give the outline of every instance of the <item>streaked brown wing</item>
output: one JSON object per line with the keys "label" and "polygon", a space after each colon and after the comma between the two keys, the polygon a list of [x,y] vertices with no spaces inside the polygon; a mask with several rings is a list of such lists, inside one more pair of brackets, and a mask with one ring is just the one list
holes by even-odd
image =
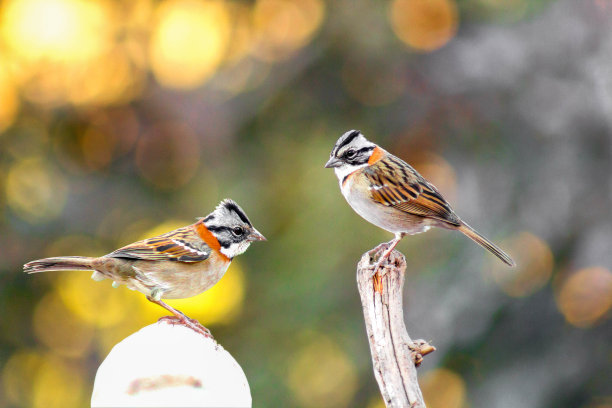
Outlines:
{"label": "streaked brown wing", "polygon": [[105,256],[108,257],[134,259],[143,260],[167,260],[185,262],[197,262],[205,260],[210,256],[211,250],[200,238],[194,230],[192,226],[187,226],[162,235],[133,243],[119,249]]}
{"label": "streaked brown wing", "polygon": [[460,220],[454,213],[446,201],[433,185],[429,183],[412,167],[397,157],[389,155],[365,169],[364,173],[370,185],[370,192],[372,199],[384,205],[393,207],[410,214],[437,219],[456,225],[460,225]]}

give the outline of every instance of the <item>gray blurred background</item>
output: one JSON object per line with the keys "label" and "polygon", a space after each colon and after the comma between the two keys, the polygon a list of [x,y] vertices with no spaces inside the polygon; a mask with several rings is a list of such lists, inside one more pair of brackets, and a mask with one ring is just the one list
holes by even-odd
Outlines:
{"label": "gray blurred background", "polygon": [[205,324],[246,371],[256,407],[384,407],[373,376],[355,277],[355,266],[363,252],[392,237],[357,216],[342,199],[333,171],[322,168],[338,136],[353,128],[410,163],[438,187],[462,218],[513,255],[519,266],[511,270],[460,234],[437,230],[404,239],[398,247],[409,261],[405,291],[406,323],[412,337],[427,339],[438,348],[418,369],[428,408],[507,407],[612,407],[611,364],[612,252],[612,0],[449,0],[339,1],[305,0],[203,1],[5,0],[0,9],[0,407],[78,407],[88,405],[96,368],[116,342],[163,315],[163,309],[148,303],[141,294],[91,281],[88,273],[70,272],[25,277],[20,268],[27,260],[56,255],[102,255],[122,245],[187,224],[208,213],[225,197],[236,199],[268,240],[239,257],[216,288],[196,298],[169,303]]}

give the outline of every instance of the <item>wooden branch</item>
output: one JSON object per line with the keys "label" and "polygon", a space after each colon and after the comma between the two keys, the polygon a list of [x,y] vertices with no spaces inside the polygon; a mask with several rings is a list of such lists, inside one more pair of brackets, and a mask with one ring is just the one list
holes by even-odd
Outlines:
{"label": "wooden branch", "polygon": [[364,254],[357,267],[357,281],[363,309],[365,322],[373,363],[374,373],[382,395],[387,407],[404,407],[424,408],[425,404],[418,384],[416,368],[422,362],[422,356],[432,352],[436,349],[423,340],[412,341],[407,332],[403,317],[402,296],[406,263],[405,257],[399,251],[393,251],[388,260],[377,274],[371,277],[376,260],[372,258],[380,251],[375,249]]}

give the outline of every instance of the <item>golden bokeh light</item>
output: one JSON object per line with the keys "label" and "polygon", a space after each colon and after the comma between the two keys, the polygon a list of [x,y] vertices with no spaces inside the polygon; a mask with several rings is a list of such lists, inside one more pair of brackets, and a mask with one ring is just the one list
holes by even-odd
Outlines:
{"label": "golden bokeh light", "polygon": [[150,57],[151,67],[158,81],[162,84],[169,87],[187,89],[196,87],[202,84],[213,75],[222,61],[228,45],[230,30],[230,17],[225,3],[221,1],[173,0],[166,0],[159,5],[157,11],[157,23],[154,28],[150,45]]}
{"label": "golden bokeh light", "polygon": [[76,105],[113,105],[126,103],[135,98],[144,88],[146,78],[145,71],[133,65],[127,50],[119,47],[97,58],[90,61],[87,65],[75,72],[71,72],[71,82],[62,84],[62,88],[56,91],[58,95],[66,94],[66,99]]}
{"label": "golden bokeh light", "polygon": [[[57,276],[54,283],[55,290],[69,310],[84,323],[94,327],[109,327],[117,324],[127,317],[126,310],[131,310],[137,305],[137,301],[133,293],[124,287],[116,289],[111,286],[112,281],[108,280],[97,282],[91,279],[91,271],[67,271],[63,272],[56,272]],[[77,254],[87,256],[102,256],[107,252],[100,248],[96,243],[84,238],[81,245],[76,241],[77,237],[67,237],[53,245],[54,250],[46,252],[51,256]]]}
{"label": "golden bokeh light", "polygon": [[9,170],[6,183],[6,194],[8,205],[19,217],[31,223],[47,222],[58,216],[64,207],[68,192],[68,186],[62,174],[41,158],[32,157],[20,160],[14,163]]}
{"label": "golden bokeh light", "polygon": [[348,407],[357,389],[357,373],[352,361],[339,345],[323,333],[316,333],[310,341],[295,354],[289,363],[289,370],[287,378],[288,385],[300,406],[318,408],[335,407]]}
{"label": "golden bokeh light", "polygon": [[88,396],[85,389],[86,387],[85,378],[83,370],[72,365],[66,364],[63,360],[51,355],[44,355],[42,362],[34,379],[32,394],[32,408],[76,408],[88,406]]}
{"label": "golden bokeh light", "polygon": [[155,126],[139,138],[136,148],[135,160],[138,170],[142,177],[159,189],[172,190],[181,187],[191,180],[196,173],[199,165],[200,151],[200,144],[198,139],[191,129],[184,125],[176,123],[164,123]]}
{"label": "golden bokeh light", "polygon": [[10,0],[3,9],[1,34],[12,53],[13,74],[18,77],[23,97],[41,105],[55,106],[69,103],[80,105],[125,103],[141,92],[145,79],[145,68],[135,65],[132,50],[127,47],[128,42],[120,43],[116,34],[120,29],[117,3],[100,0]]}
{"label": "golden bokeh light", "polygon": [[109,22],[112,21],[109,14],[107,2],[92,0],[10,0],[3,5],[1,18],[2,24],[2,36],[7,44],[15,54],[27,60],[43,60],[47,62],[58,62],[71,63],[84,61],[102,53],[109,46],[112,33]]}
{"label": "golden bokeh light", "polygon": [[112,281],[108,280],[97,282],[91,279],[91,272],[69,271],[71,272],[61,272],[56,282],[56,290],[68,309],[83,322],[94,327],[109,327],[117,324],[129,316],[125,310],[132,310],[136,305],[139,294],[134,293],[122,286],[116,289],[111,286]]}
{"label": "golden bokeh light", "polygon": [[542,288],[549,280],[552,274],[554,262],[554,257],[547,243],[530,232],[521,232],[510,239],[499,243],[513,258],[517,265],[513,269],[502,264],[496,259],[491,259],[486,266],[485,273],[490,274],[496,283],[508,295],[516,297],[527,296]]}
{"label": "golden bokeh light", "polygon": [[[56,106],[68,103],[76,105],[110,105],[128,102],[141,92],[145,79],[145,71],[136,68],[132,65],[126,52],[120,49],[115,49],[102,55],[81,63],[68,65],[54,65],[45,67],[22,86],[24,97],[36,103],[47,106]],[[43,66],[37,65],[38,70]]]}
{"label": "golden bokeh light", "polygon": [[34,408],[69,408],[87,406],[85,391],[85,385],[83,372],[59,358],[50,354],[46,354],[35,351],[19,350],[10,357],[4,366],[2,375],[4,392],[8,400],[16,406],[28,406]]}
{"label": "golden bokeh light", "polygon": [[32,387],[34,378],[42,363],[43,358],[39,353],[32,351],[20,350],[11,355],[3,366],[3,374],[2,376],[4,393],[9,401],[13,404],[19,406],[31,406],[32,402]]}
{"label": "golden bokeh light", "polygon": [[92,346],[93,332],[91,326],[83,324],[81,320],[75,317],[71,310],[69,310],[56,292],[52,292],[45,295],[38,303],[34,311],[33,320],[33,327],[36,337],[55,354],[65,357],[76,358],[83,357]]}
{"label": "golden bokeh light", "polygon": [[419,382],[427,408],[461,408],[465,406],[466,402],[466,387],[465,382],[460,375],[448,369],[440,368],[427,372]]}
{"label": "golden bokeh light", "polygon": [[251,52],[253,44],[252,8],[248,5],[243,3],[233,2],[227,4],[230,17],[231,31],[230,40],[228,44],[225,56],[225,62],[231,65],[240,61]]}
{"label": "golden bokeh light", "polygon": [[5,63],[6,57],[0,52],[0,133],[12,124],[19,109],[20,102],[18,96],[17,87],[7,65]]}
{"label": "golden bokeh light", "polygon": [[430,52],[442,47],[456,34],[459,16],[455,0],[394,0],[390,6],[389,15],[393,30],[399,39],[416,51]]}
{"label": "golden bokeh light", "polygon": [[295,51],[308,43],[320,27],[325,15],[325,3],[320,0],[257,0],[253,12],[253,23],[256,41],[256,46],[254,50],[255,56],[266,61],[274,61],[286,59]]}
{"label": "golden bokeh light", "polygon": [[563,281],[559,286],[556,295],[557,306],[568,322],[575,326],[584,328],[592,326],[600,321],[608,315],[612,306],[612,273],[608,269],[601,267],[591,267],[578,270]]}

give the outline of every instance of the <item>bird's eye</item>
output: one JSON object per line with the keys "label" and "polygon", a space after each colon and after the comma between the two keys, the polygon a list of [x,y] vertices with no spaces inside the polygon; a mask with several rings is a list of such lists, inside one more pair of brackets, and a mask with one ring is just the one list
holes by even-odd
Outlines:
{"label": "bird's eye", "polygon": [[244,234],[244,229],[241,227],[235,227],[232,229],[232,233],[237,236],[240,236]]}
{"label": "bird's eye", "polygon": [[346,153],[346,157],[350,159],[354,158],[356,154],[356,151],[353,149],[349,149]]}

